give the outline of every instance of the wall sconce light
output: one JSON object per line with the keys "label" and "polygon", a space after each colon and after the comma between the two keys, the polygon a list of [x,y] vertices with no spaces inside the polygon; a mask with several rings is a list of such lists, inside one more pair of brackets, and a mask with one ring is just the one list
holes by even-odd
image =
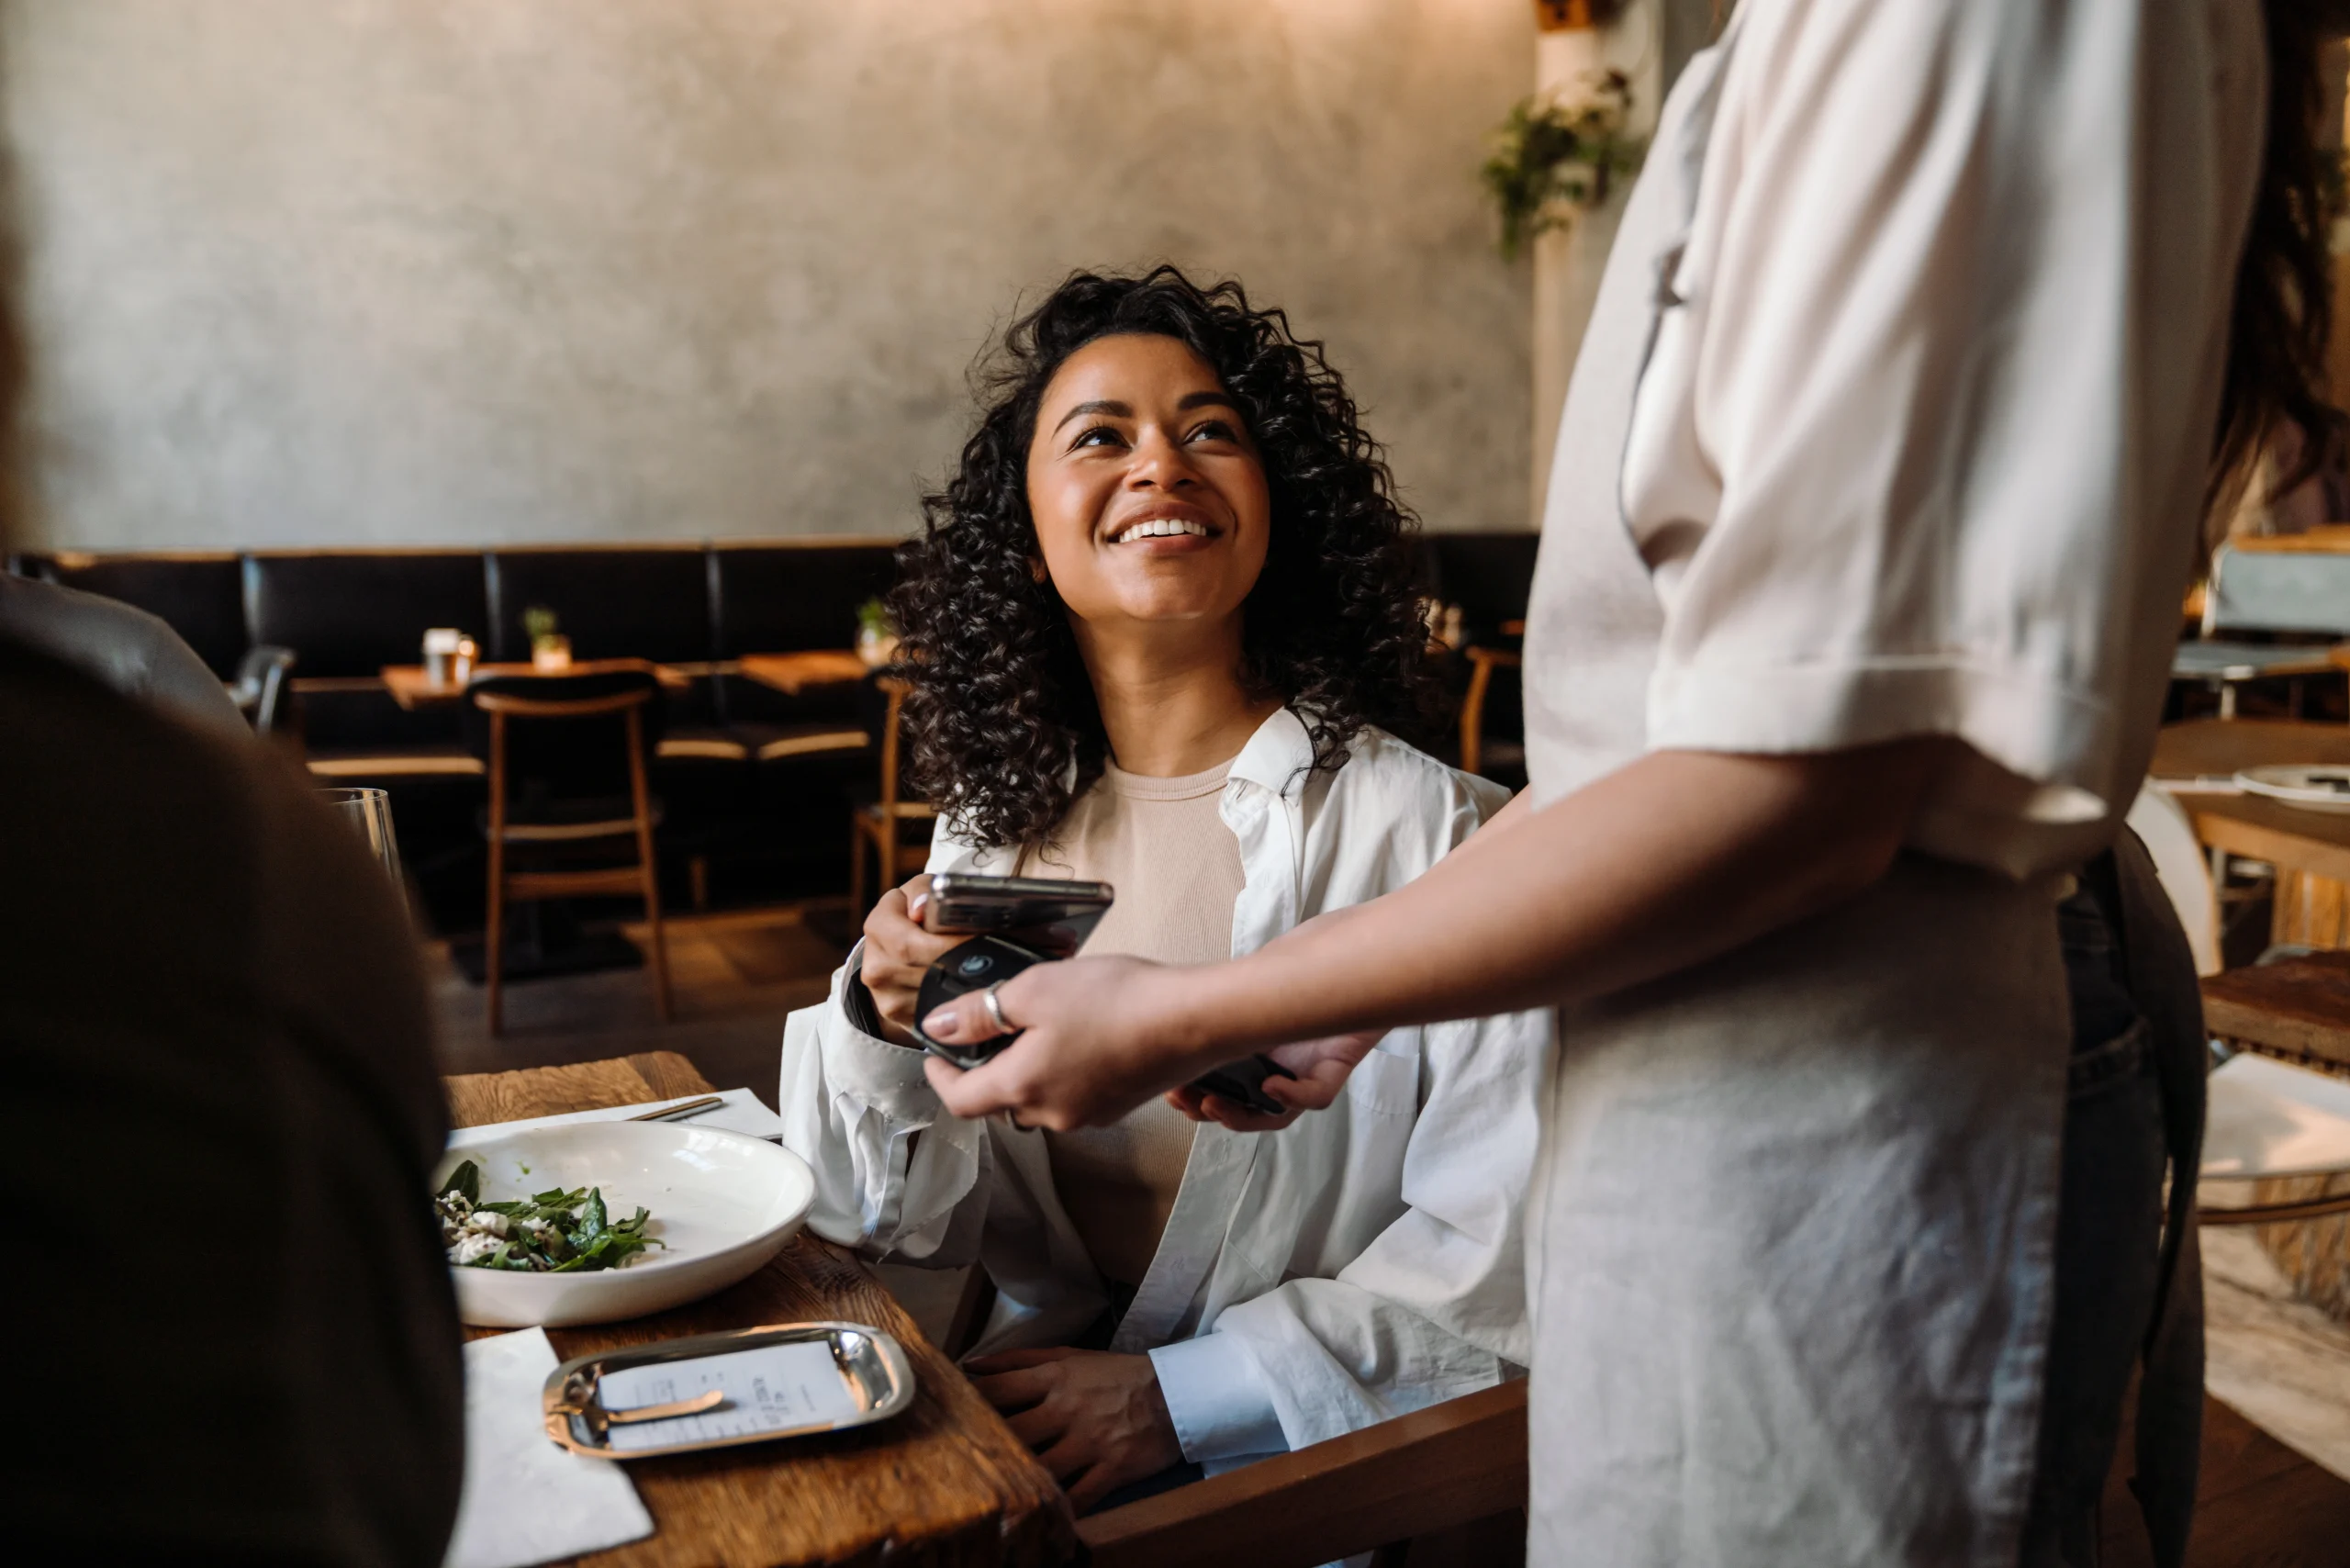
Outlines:
{"label": "wall sconce light", "polygon": [[1620,0],[1534,0],[1539,29],[1545,32],[1593,28],[1612,20],[1620,7]]}

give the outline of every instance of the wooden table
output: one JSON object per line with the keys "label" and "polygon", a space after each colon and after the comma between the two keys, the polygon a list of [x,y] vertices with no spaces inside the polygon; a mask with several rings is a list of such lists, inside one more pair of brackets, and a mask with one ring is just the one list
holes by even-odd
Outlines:
{"label": "wooden table", "polygon": [[793,653],[743,655],[737,663],[742,675],[755,681],[795,697],[811,685],[852,683],[863,679],[872,668],[853,650],[810,650]]}
{"label": "wooden table", "polygon": [[2159,731],[2149,772],[2160,780],[2213,779],[2226,781],[2243,769],[2263,766],[2350,764],[2350,725],[2285,721],[2203,719],[2167,725]]}
{"label": "wooden table", "polygon": [[[560,1358],[677,1336],[812,1319],[844,1319],[877,1326],[899,1338],[912,1361],[920,1390],[913,1406],[899,1418],[862,1432],[631,1462],[628,1470],[657,1527],[652,1537],[577,1561],[602,1568],[772,1568],[785,1564],[1047,1565],[1072,1560],[1078,1549],[1059,1488],[959,1372],[924,1338],[911,1318],[849,1252],[804,1233],[771,1265],[742,1284],[689,1306],[621,1325],[549,1331]],[[709,1092],[711,1087],[683,1057],[666,1052],[568,1066],[446,1079],[453,1118],[459,1126]]]}
{"label": "wooden table", "polygon": [[2350,952],[2322,952],[2297,957],[2271,964],[2224,971],[2202,980],[2207,1026],[2216,1035],[2258,1047],[2269,1054],[2299,1058],[2318,1069],[2350,1077]]}
{"label": "wooden table", "polygon": [[[541,672],[527,661],[475,664],[472,675],[507,677],[544,675],[554,677],[641,671],[653,674],[666,689],[678,690],[690,688],[691,678],[676,668],[636,658],[578,660],[561,672]],[[382,666],[378,676],[397,704],[407,710],[451,705],[464,700],[466,683],[431,681],[424,666]]]}
{"label": "wooden table", "polygon": [[2350,764],[2350,726],[2288,722],[2203,720],[2166,726],[2158,734],[2150,771],[2156,779],[2171,783],[2200,841],[2209,847],[2268,862],[2286,871],[2350,882],[2350,815],[2319,812],[2250,794],[2191,789],[2192,780],[2226,781],[2243,768],[2280,764]]}

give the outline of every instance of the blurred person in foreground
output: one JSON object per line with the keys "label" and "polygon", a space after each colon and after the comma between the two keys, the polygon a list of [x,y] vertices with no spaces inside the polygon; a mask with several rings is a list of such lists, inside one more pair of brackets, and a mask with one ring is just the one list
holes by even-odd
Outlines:
{"label": "blurred person in foreground", "polygon": [[[436,1568],[453,1526],[461,1476],[462,1390],[453,1300],[428,1200],[430,1167],[444,1142],[445,1113],[431,1059],[424,993],[401,901],[369,856],[277,755],[220,724],[130,697],[0,620],[0,1182],[13,1216],[11,1414],[28,1433],[0,1482],[7,1539],[27,1562]],[[0,286],[0,431],[14,432],[20,379],[13,290]],[[0,502],[16,498],[12,443],[0,446]]]}
{"label": "blurred person in foreground", "polygon": [[120,601],[40,580],[0,573],[0,637],[61,660],[132,699],[162,709],[221,734],[250,738],[252,730],[221,682],[178,633],[159,617]]}
{"label": "blurred person in foreground", "polygon": [[[1253,951],[1306,917],[1379,896],[1439,860],[1506,801],[1506,790],[1449,767],[1396,737],[1421,725],[1430,683],[1404,512],[1341,380],[1277,309],[1252,308],[1236,283],[1203,289],[1169,267],[1138,278],[1075,274],[1010,331],[981,420],[894,590],[918,779],[943,812],[928,869],[1109,881],[1116,899],[1085,949],[1192,963]],[[1343,1105],[1275,1134],[1238,1132],[1153,1103],[1100,1130],[1065,1134],[944,1115],[909,1029],[924,969],[964,938],[922,928],[929,874],[883,895],[826,1003],[790,1017],[778,1095],[789,1146],[818,1172],[813,1229],[901,1263],[985,1269],[999,1294],[968,1372],[1084,1510],[1116,1495],[1305,1445],[1515,1376],[1526,1359],[1520,1203],[1534,1163],[1533,1091],[1549,1020],[1541,1012],[1389,1031],[1356,1068]]]}
{"label": "blurred person in foreground", "polygon": [[[1525,653],[1530,790],[1403,892],[1318,920],[1234,963],[1181,968],[1083,956],[1016,975],[992,999],[1019,1038],[973,1072],[926,1064],[946,1106],[1058,1128],[1097,1122],[1237,1051],[1325,1037],[1315,1070],[1268,1091],[1304,1110],[1336,1094],[1361,1031],[1534,1004],[1560,1010],[1532,1215],[1531,1561],[1543,1564],[2088,1564],[2132,1363],[2145,1350],[2135,1475],[2157,1562],[2184,1557],[2202,1401],[2192,1203],[2207,1054],[2186,945],[2122,820],[2145,775],[2199,532],[2264,436],[2340,426],[2321,394],[2329,309],[2316,41],[2343,8],[2292,0],[1746,0],[1674,87],[1617,235],[1561,424]],[[1002,1031],[974,996],[923,1024],[964,1047]]]}

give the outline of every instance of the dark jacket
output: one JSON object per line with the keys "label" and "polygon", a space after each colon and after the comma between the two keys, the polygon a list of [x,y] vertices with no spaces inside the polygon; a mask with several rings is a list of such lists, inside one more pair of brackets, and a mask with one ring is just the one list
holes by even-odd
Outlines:
{"label": "dark jacket", "polygon": [[407,920],[380,870],[297,773],[267,750],[166,718],[62,664],[0,637],[0,1183],[11,1217],[9,1401],[28,1439],[0,1475],[0,1512],[26,1560],[437,1567],[452,1526],[461,1477],[462,1388],[453,1300],[427,1201],[429,1168],[444,1141],[445,1114],[430,1052],[427,1005]]}
{"label": "dark jacket", "polygon": [[41,581],[0,574],[0,637],[7,637],[62,660],[120,693],[229,734],[249,735],[251,731],[221,682],[176,633],[160,618],[120,601]]}

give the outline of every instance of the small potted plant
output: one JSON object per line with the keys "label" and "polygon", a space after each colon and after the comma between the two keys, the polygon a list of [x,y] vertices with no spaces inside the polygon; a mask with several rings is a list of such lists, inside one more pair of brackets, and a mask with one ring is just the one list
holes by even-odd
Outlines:
{"label": "small potted plant", "polygon": [[531,642],[532,668],[541,673],[559,673],[568,670],[572,663],[572,652],[569,638],[559,633],[557,616],[546,606],[531,606],[522,615],[522,623]]}
{"label": "small potted plant", "polygon": [[873,597],[861,604],[857,611],[859,629],[856,641],[856,653],[868,668],[877,668],[891,662],[895,657],[899,643],[899,634],[883,600]]}
{"label": "small potted plant", "polygon": [[1627,131],[1631,98],[1629,79],[1620,72],[1613,71],[1587,77],[1564,92],[1533,95],[1518,103],[1491,137],[1492,153],[1479,174],[1502,219],[1499,245],[1504,259],[1514,259],[1526,241],[1545,231],[1567,225],[1578,211],[1605,203],[1615,181],[1639,170],[1643,144]]}

